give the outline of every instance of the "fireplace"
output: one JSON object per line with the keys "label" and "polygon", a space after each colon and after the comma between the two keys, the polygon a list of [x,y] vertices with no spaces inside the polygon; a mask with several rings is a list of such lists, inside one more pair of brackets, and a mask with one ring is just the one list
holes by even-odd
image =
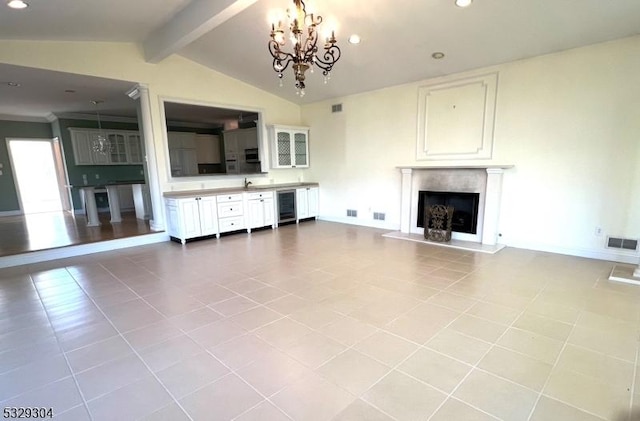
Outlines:
{"label": "fireplace", "polygon": [[420,192],[466,192],[478,194],[477,207],[472,207],[476,211],[475,234],[471,233],[453,232],[452,239],[479,243],[483,245],[495,246],[498,238],[498,228],[503,171],[514,166],[510,165],[425,166],[417,166],[398,167],[401,172],[401,196],[400,237],[409,237],[416,234],[422,236],[425,229],[417,224],[423,225],[424,204],[418,210]]}
{"label": "fireplace", "polygon": [[439,205],[452,206],[454,209],[452,220],[452,231],[455,232],[471,234],[477,234],[478,216],[478,209],[480,193],[451,192],[433,191],[419,191],[418,201],[417,222],[417,227],[424,228],[424,219],[425,209],[433,205]]}

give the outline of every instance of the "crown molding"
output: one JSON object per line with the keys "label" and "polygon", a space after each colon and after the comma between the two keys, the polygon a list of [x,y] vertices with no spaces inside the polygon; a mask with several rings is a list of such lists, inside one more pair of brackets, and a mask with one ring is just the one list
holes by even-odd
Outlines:
{"label": "crown molding", "polygon": [[22,116],[6,114],[0,114],[0,121],[9,121],[22,122],[45,123],[50,123],[48,117],[36,116]]}
{"label": "crown molding", "polygon": [[[98,119],[96,114],[78,113],[57,113],[53,115],[58,119],[69,119],[82,120],[97,121]],[[133,117],[129,117],[111,116],[100,114],[100,121],[115,122],[126,123],[130,123],[137,124],[138,122],[137,118]]]}

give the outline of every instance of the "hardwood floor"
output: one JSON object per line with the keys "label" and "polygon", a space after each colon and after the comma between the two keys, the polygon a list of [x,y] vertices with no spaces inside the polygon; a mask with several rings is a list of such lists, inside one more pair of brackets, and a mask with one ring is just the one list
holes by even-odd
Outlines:
{"label": "hardwood floor", "polygon": [[122,212],[122,223],[113,224],[109,222],[109,213],[100,213],[99,217],[102,225],[98,227],[87,227],[86,217],[82,215],[74,215],[64,212],[49,212],[36,214],[4,217],[0,217],[0,257],[35,251],[96,242],[148,234],[152,232],[149,226],[149,222],[136,219],[134,212]]}

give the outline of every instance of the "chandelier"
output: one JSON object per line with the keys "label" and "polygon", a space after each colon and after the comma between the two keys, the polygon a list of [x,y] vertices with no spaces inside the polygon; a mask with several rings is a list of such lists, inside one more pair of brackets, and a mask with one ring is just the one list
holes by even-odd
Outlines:
{"label": "chandelier", "polygon": [[98,132],[97,136],[93,139],[92,146],[92,150],[97,153],[105,155],[111,152],[111,143],[107,138],[102,131],[101,124],[100,115],[98,109],[99,104],[104,102],[100,100],[92,100],[91,103],[96,106],[96,110],[98,126]]}
{"label": "chandelier", "polygon": [[295,75],[297,94],[301,96],[305,95],[305,72],[310,69],[311,74],[315,65],[323,70],[325,84],[330,78],[330,73],[335,63],[339,60],[341,53],[340,49],[336,44],[335,32],[331,31],[331,36],[326,38],[324,44],[319,52],[317,27],[322,23],[323,18],[306,12],[305,3],[301,0],[293,0],[295,7],[294,11],[287,9],[287,14],[289,22],[289,37],[293,47],[291,52],[282,51],[286,44],[285,30],[281,21],[272,24],[270,35],[271,39],[268,44],[269,51],[273,59],[272,65],[280,80],[280,86],[282,86],[283,71],[291,65]]}

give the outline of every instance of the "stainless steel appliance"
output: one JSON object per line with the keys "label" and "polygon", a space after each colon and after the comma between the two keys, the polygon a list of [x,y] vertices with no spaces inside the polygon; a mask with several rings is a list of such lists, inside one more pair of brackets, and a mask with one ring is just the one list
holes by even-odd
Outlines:
{"label": "stainless steel appliance", "polygon": [[296,190],[284,190],[277,192],[278,214],[278,223],[283,223],[297,220],[296,219]]}
{"label": "stainless steel appliance", "polygon": [[258,148],[248,148],[250,149],[245,149],[244,154],[245,152],[245,161],[248,163],[258,163],[260,162]]}

